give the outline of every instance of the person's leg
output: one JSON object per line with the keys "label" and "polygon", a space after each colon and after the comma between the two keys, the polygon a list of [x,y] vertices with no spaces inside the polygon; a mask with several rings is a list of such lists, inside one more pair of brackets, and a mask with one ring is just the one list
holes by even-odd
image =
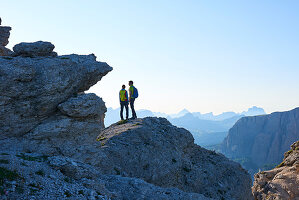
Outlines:
{"label": "person's leg", "polygon": [[121,104],[120,113],[121,120],[123,120],[123,112],[124,104],[121,102],[120,106]]}
{"label": "person's leg", "polygon": [[130,105],[132,112],[132,118],[137,118],[136,113],[134,107],[134,103],[135,99],[133,97],[130,101]]}
{"label": "person's leg", "polygon": [[127,120],[129,116],[128,103],[125,104],[126,114],[126,120]]}

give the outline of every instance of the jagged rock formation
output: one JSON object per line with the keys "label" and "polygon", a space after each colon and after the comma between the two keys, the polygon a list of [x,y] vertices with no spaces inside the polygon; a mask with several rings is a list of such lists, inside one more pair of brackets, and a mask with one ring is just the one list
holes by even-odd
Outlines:
{"label": "jagged rock formation", "polygon": [[93,54],[84,56],[75,54],[59,56],[53,51],[54,47],[51,43],[39,41],[35,43],[22,43],[15,46],[13,56],[0,56],[0,199],[64,199],[68,198],[77,199],[174,199],[238,199],[246,200],[252,198],[250,187],[251,180],[247,172],[238,164],[230,161],[223,156],[204,149],[194,144],[194,139],[188,131],[171,125],[166,119],[150,118],[141,119],[124,124],[115,124],[104,130],[104,118],[106,109],[104,101],[94,94],[83,93],[113,69],[109,65],[103,62],[98,62]]}
{"label": "jagged rock formation", "polygon": [[9,49],[5,47],[9,42],[8,40],[10,35],[11,27],[5,26],[1,26],[2,21],[0,17],[0,56],[7,56],[12,54],[11,50],[9,50]]}
{"label": "jagged rock formation", "polygon": [[248,159],[255,164],[257,169],[266,164],[277,164],[281,162],[283,158],[283,153],[286,152],[291,144],[299,139],[299,107],[286,112],[276,112],[271,114],[251,117],[242,117],[229,131],[229,133],[222,145],[222,152],[230,158],[244,158]]}
{"label": "jagged rock formation", "polygon": [[284,200],[288,199],[297,200],[299,199],[299,140],[291,146],[291,150],[285,153],[283,161],[280,165],[275,168],[271,170],[257,173],[254,177],[254,184],[252,190],[254,197],[257,200],[267,199],[272,200]]}
{"label": "jagged rock formation", "polygon": [[[107,63],[101,62],[97,62],[95,55],[89,55],[85,56],[72,54],[63,56],[51,57],[38,57],[34,58],[18,56],[16,57],[0,57],[0,84],[0,137],[7,136],[21,136],[29,131],[51,116],[58,115],[64,116],[64,113],[57,109],[58,105],[77,95],[78,93],[83,92],[88,89],[113,69]],[[97,120],[103,122],[104,114],[107,110],[103,110],[102,115]],[[80,120],[78,116],[73,117],[66,114],[69,117]],[[86,101],[96,101],[90,100],[86,99]],[[103,123],[99,124],[104,127]],[[95,104],[102,100],[98,100]],[[102,106],[100,102],[100,107]]]}

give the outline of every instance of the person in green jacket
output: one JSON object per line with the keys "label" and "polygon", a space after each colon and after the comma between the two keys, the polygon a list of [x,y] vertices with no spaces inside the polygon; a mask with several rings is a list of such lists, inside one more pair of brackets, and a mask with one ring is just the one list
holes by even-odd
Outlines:
{"label": "person in green jacket", "polygon": [[126,120],[128,120],[128,114],[129,116],[128,109],[128,93],[125,89],[126,86],[124,85],[122,85],[122,88],[119,93],[120,105],[121,106],[120,113],[121,120],[124,120],[123,115],[123,109],[125,106],[126,112]]}

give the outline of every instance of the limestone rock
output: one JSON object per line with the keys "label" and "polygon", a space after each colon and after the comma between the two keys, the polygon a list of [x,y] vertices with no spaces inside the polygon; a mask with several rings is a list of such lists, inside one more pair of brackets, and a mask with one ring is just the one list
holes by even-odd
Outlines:
{"label": "limestone rock", "polygon": [[254,197],[257,200],[267,199],[272,200],[283,200],[290,199],[299,200],[299,140],[291,146],[291,150],[285,153],[283,162],[275,168],[271,170],[257,173],[254,177],[254,184],[252,190]]}
{"label": "limestone rock", "polygon": [[282,161],[284,152],[286,152],[291,144],[299,139],[299,107],[286,112],[277,112],[267,115],[248,117],[241,118],[230,130],[222,145],[222,152],[227,156],[231,158],[247,158],[255,165],[257,169],[267,164],[277,164]]}
{"label": "limestone rock", "polygon": [[3,46],[0,46],[0,56],[12,56],[13,54],[13,52],[9,49]]}
{"label": "limestone rock", "polygon": [[6,46],[9,42],[8,40],[10,35],[11,27],[5,26],[0,26],[0,46]]}
{"label": "limestone rock", "polygon": [[[99,152],[95,154],[94,158],[88,158],[88,161],[96,165],[103,174],[119,174],[124,176],[141,178],[147,182],[163,187],[175,187],[186,192],[199,193],[211,198],[220,199],[251,199],[251,193],[250,189],[251,181],[250,177],[246,171],[242,169],[240,165],[229,160],[223,156],[202,148],[194,144],[194,140],[190,132],[184,129],[173,126],[165,118],[143,118],[120,125],[114,124],[102,131],[98,138],[101,145]],[[87,157],[82,155],[80,159],[87,159]]]}
{"label": "limestone rock", "polygon": [[[12,50],[11,52],[8,48],[4,47],[10,42],[8,40],[10,35],[11,27],[6,26],[0,26],[0,52],[0,56],[11,56],[12,54]],[[0,25],[1,25],[1,17],[0,19]]]}
{"label": "limestone rock", "polygon": [[33,57],[36,56],[54,56],[58,55],[52,50],[56,47],[51,43],[49,42],[40,41],[36,41],[38,42],[28,43],[23,42],[19,44],[18,44],[13,47],[13,51],[18,55]]}
{"label": "limestone rock", "polygon": [[92,117],[102,116],[107,110],[104,102],[102,99],[94,94],[90,93],[91,94],[81,94],[76,97],[73,97],[62,103],[58,105],[58,109],[64,114],[68,116],[77,118]]}
{"label": "limestone rock", "polygon": [[[85,56],[72,54],[72,55],[53,57],[39,57],[35,58],[25,57],[0,57],[0,137],[15,136],[20,136],[28,132],[46,119],[59,113],[57,107],[60,104],[75,96],[79,93],[87,90],[113,69],[106,63],[96,61],[94,54]],[[102,101],[98,106],[104,108]],[[100,117],[103,122],[104,114]],[[104,109],[101,113],[105,112]]]}
{"label": "limestone rock", "polygon": [[0,144],[0,157],[1,161],[0,166],[1,173],[6,171],[14,174],[13,180],[9,180],[10,178],[1,179],[1,188],[5,188],[7,195],[4,195],[2,189],[0,195],[0,199],[82,199],[86,200],[95,199],[109,200],[114,199],[118,200],[129,199],[152,199],[179,200],[183,199],[190,200],[213,200],[200,194],[184,192],[176,188],[163,188],[147,183],[141,179],[124,177],[113,175],[101,175],[95,167],[67,157],[61,156],[55,156],[49,157],[42,154],[32,153],[25,153],[16,151],[12,145],[8,148],[4,148]]}

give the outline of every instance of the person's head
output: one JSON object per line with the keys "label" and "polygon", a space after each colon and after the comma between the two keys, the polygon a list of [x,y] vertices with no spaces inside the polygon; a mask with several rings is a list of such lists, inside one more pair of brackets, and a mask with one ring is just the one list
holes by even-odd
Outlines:
{"label": "person's head", "polygon": [[132,86],[133,85],[133,81],[131,79],[129,82],[129,86]]}
{"label": "person's head", "polygon": [[122,85],[122,89],[125,89],[127,87],[124,85]]}

